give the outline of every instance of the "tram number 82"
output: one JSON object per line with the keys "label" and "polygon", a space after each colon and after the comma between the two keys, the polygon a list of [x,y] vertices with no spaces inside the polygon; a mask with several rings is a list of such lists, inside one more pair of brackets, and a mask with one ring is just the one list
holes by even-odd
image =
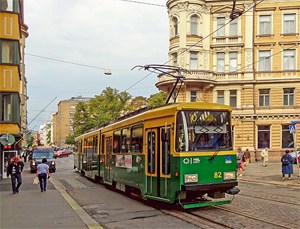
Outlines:
{"label": "tram number 82", "polygon": [[214,178],[217,179],[222,178],[222,172],[214,172]]}

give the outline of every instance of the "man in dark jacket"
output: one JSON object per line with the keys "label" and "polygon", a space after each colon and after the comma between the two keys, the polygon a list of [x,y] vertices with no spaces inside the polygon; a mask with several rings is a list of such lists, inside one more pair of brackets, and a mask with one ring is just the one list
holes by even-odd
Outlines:
{"label": "man in dark jacket", "polygon": [[[21,175],[24,165],[24,163],[17,157],[15,157],[12,163],[9,164],[7,170],[7,176],[9,176],[10,174],[11,178],[12,188],[13,194],[18,193],[19,193],[19,189],[22,183],[22,175]],[[16,184],[17,182],[17,186]]]}

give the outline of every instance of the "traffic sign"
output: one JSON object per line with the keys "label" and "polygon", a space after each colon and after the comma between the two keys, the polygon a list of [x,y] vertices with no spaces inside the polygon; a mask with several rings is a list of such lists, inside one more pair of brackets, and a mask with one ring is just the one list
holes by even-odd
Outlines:
{"label": "traffic sign", "polygon": [[293,125],[300,124],[300,120],[293,120],[292,122],[291,120],[291,125]]}
{"label": "traffic sign", "polygon": [[5,146],[13,144],[15,141],[15,137],[13,135],[7,134],[5,134],[1,136],[0,139],[0,143],[4,145]]}
{"label": "traffic sign", "polygon": [[292,134],[296,133],[296,126],[294,125],[289,125],[289,130],[291,134]]}

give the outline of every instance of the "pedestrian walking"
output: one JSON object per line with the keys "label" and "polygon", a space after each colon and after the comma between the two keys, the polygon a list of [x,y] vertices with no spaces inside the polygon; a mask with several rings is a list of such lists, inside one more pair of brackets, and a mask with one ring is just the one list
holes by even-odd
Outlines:
{"label": "pedestrian walking", "polygon": [[289,175],[288,176],[288,179],[291,179],[291,174],[293,174],[293,159],[291,155],[289,154],[289,150],[286,150],[284,155],[281,157],[282,169],[282,179],[285,179],[285,174]]}
{"label": "pedestrian walking", "polygon": [[263,167],[266,167],[267,166],[266,162],[268,161],[268,148],[266,147],[263,151],[262,149],[261,155],[262,159],[262,163]]}
{"label": "pedestrian walking", "polygon": [[27,162],[27,153],[28,152],[24,151],[22,157],[23,155],[24,162]]}
{"label": "pedestrian walking", "polygon": [[242,176],[243,171],[244,167],[243,157],[244,157],[243,153],[240,147],[238,148],[237,157],[237,174],[238,176]]}
{"label": "pedestrian walking", "polygon": [[22,173],[24,167],[24,163],[18,158],[20,157],[14,157],[13,162],[12,162],[8,165],[7,172],[7,176],[11,175],[11,181],[13,194],[19,193],[19,189],[22,183],[22,177],[21,173]]}
{"label": "pedestrian walking", "polygon": [[245,149],[247,150],[244,152],[245,163],[245,167],[250,163],[250,159],[251,155],[249,149]]}
{"label": "pedestrian walking", "polygon": [[49,166],[45,163],[47,163],[47,159],[45,158],[43,158],[42,161],[42,163],[37,166],[37,175],[39,179],[40,188],[41,192],[46,191],[47,185],[47,177],[48,179],[50,178],[49,171]]}

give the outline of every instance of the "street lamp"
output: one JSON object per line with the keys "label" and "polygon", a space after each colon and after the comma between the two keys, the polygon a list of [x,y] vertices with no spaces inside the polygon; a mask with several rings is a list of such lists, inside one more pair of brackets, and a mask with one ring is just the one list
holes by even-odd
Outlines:
{"label": "street lamp", "polygon": [[108,69],[103,73],[106,75],[112,75],[111,71],[112,70]]}

